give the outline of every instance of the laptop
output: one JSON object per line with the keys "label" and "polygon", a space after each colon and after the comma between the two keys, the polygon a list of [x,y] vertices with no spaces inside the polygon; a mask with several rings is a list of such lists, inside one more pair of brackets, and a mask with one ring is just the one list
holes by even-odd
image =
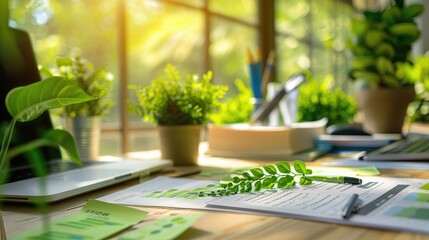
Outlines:
{"label": "laptop", "polygon": [[429,161],[429,136],[419,135],[410,135],[408,136],[386,145],[373,151],[363,152],[357,155],[358,160],[371,161]]}
{"label": "laptop", "polygon": [[[172,160],[137,160],[112,157],[106,161],[94,160],[86,160],[83,167],[79,167],[68,160],[61,159],[61,153],[59,147],[44,147],[16,157],[10,161],[10,170],[1,172],[0,176],[8,175],[6,183],[0,186],[0,195],[1,201],[25,202],[54,202],[93,190],[156,172],[172,165]],[[4,103],[5,96],[12,88],[40,81],[40,77],[28,32],[0,25],[0,79],[1,83],[0,94],[0,106],[1,116],[0,123],[3,127],[11,120]],[[45,112],[41,117],[29,122],[16,124],[11,146],[15,146],[39,137],[46,130],[52,128],[49,114]],[[41,178],[35,175],[31,163],[31,157],[34,153],[42,157],[48,174],[41,185]],[[4,133],[0,133],[2,139]]]}

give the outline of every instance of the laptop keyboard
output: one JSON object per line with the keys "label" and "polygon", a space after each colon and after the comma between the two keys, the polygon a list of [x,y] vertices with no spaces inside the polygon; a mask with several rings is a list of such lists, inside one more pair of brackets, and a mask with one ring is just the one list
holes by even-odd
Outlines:
{"label": "laptop keyboard", "polygon": [[425,138],[406,138],[396,143],[394,147],[385,150],[385,151],[381,152],[381,154],[391,154],[412,153],[429,153],[429,139]]}
{"label": "laptop keyboard", "polygon": [[[53,161],[49,163],[46,167],[47,172],[48,176],[50,174],[62,172],[80,168],[93,165],[100,164],[99,162],[95,161],[89,161],[83,162],[83,166],[79,166],[69,161],[63,160],[59,160],[57,161]],[[32,178],[37,176],[36,174],[30,166],[24,168],[22,167],[9,169],[9,176],[7,180],[7,182],[13,182],[27,179]]]}

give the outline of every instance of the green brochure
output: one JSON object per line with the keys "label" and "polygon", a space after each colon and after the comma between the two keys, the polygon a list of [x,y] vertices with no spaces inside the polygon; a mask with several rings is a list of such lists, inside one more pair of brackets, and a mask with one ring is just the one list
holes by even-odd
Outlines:
{"label": "green brochure", "polygon": [[52,221],[45,225],[34,228],[12,237],[13,240],[26,239],[51,239],[60,240],[64,239],[83,240],[89,240],[104,239],[116,233],[136,224],[146,217],[147,212],[142,211],[121,205],[102,202],[95,200],[89,200],[80,212],[66,216],[60,219]]}
{"label": "green brochure", "polygon": [[187,214],[189,215],[179,216],[164,217],[137,230],[127,233],[115,239],[117,240],[143,240],[147,239],[154,240],[165,240],[174,239],[177,237],[193,225],[203,214]]}

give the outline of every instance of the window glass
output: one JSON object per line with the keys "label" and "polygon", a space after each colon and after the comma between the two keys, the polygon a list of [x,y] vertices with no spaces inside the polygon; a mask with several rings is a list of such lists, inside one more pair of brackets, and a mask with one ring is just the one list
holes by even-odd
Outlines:
{"label": "window glass", "polygon": [[240,79],[244,81],[248,81],[248,75],[249,75],[247,67],[246,50],[248,48],[256,52],[257,40],[257,29],[249,27],[220,18],[215,17],[212,21],[212,27],[213,29],[210,35],[211,43],[210,50],[210,54],[212,61],[212,69],[214,73],[214,83],[230,86],[227,97],[237,93],[235,82],[236,79]]}
{"label": "window glass", "polygon": [[310,5],[308,1],[300,0],[290,0],[286,1],[282,0],[276,0],[275,3],[275,27],[276,31],[286,35],[292,36],[299,39],[304,39],[308,35],[309,31],[309,26],[308,19],[310,12]]}
{"label": "window glass", "polygon": [[170,63],[178,67],[181,71],[189,73],[195,72],[199,73],[203,71],[203,47],[204,43],[203,32],[203,25],[204,21],[202,13],[196,10],[175,5],[161,3],[153,4],[153,1],[127,1],[127,28],[128,38],[127,45],[129,80],[131,84],[141,84],[146,85],[163,71],[166,64]]}
{"label": "window glass", "polygon": [[292,37],[283,37],[281,36],[276,38],[276,48],[277,52],[276,56],[276,64],[277,82],[283,82],[292,75],[301,72],[310,68],[311,60],[310,62],[309,47],[305,43],[301,43],[296,39]]}
{"label": "window glass", "polygon": [[209,5],[210,11],[218,13],[235,18],[241,20],[256,24],[257,22],[257,0],[232,0],[234,1],[228,0],[209,0]]}

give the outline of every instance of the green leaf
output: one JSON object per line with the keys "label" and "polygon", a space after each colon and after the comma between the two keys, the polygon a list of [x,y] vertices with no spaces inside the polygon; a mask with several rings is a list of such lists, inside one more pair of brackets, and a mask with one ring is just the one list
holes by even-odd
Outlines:
{"label": "green leaf", "polygon": [[255,184],[255,191],[260,191],[262,189],[262,185],[260,181],[256,181]]}
{"label": "green leaf", "polygon": [[64,130],[56,129],[52,129],[43,135],[43,138],[51,141],[56,144],[60,145],[67,153],[70,158],[71,161],[76,164],[81,166],[82,164],[81,160],[80,160],[75,142],[71,134],[68,132]]}
{"label": "green leaf", "polygon": [[276,165],[278,169],[281,173],[283,173],[287,174],[291,172],[291,168],[289,163],[285,162],[277,162]]}
{"label": "green leaf", "polygon": [[231,190],[232,193],[237,193],[239,191],[239,187],[240,186],[236,185],[232,187]]}
{"label": "green leaf", "polygon": [[277,181],[277,177],[273,176],[272,177],[266,178],[262,181],[262,187],[268,189],[272,189],[275,184]]}
{"label": "green leaf", "polygon": [[272,183],[273,183],[271,179],[269,178],[265,178],[262,182],[262,187],[268,189],[269,189]]}
{"label": "green leaf", "polygon": [[239,177],[233,177],[232,182],[235,183],[239,183],[241,181]]}
{"label": "green leaf", "polygon": [[262,167],[264,168],[264,169],[268,174],[272,175],[275,175],[277,172],[275,167],[271,165],[266,165]]}
{"label": "green leaf", "polygon": [[423,5],[415,3],[416,4],[411,4],[402,9],[402,13],[404,18],[406,19],[410,19],[410,20],[418,16],[423,13],[424,9]]}
{"label": "green leaf", "polygon": [[296,160],[292,163],[294,164],[294,168],[297,173],[305,174],[306,170],[306,166],[305,163],[299,160]]}
{"label": "green leaf", "polygon": [[9,113],[20,122],[26,122],[34,119],[41,115],[45,111],[51,109],[63,107],[72,104],[84,102],[96,99],[93,97],[88,95],[80,88],[72,82],[62,77],[51,77],[42,81],[25,86],[16,88],[10,91],[6,97],[6,106]]}
{"label": "green leaf", "polygon": [[252,183],[251,182],[247,182],[246,185],[246,192],[250,192],[252,189]]}
{"label": "green leaf", "polygon": [[264,175],[264,173],[262,169],[258,168],[253,168],[249,170],[251,171],[250,172],[253,174],[253,178],[255,179],[259,179],[263,177]]}
{"label": "green leaf", "polygon": [[306,169],[305,174],[311,174],[314,172],[310,169]]}
{"label": "green leaf", "polygon": [[290,187],[294,185],[295,185],[295,181],[294,177],[293,177],[289,175],[288,175],[284,177],[288,178],[287,179],[288,184],[287,185],[286,187]]}
{"label": "green leaf", "polygon": [[242,177],[247,180],[253,179],[252,178],[248,172],[244,172],[243,174],[242,172]]}
{"label": "green leaf", "polygon": [[312,179],[304,176],[303,175],[300,179],[300,185],[310,185],[312,183]]}
{"label": "green leaf", "polygon": [[287,187],[289,183],[289,179],[286,177],[281,177],[280,179],[279,177],[278,184],[278,188],[283,188]]}

